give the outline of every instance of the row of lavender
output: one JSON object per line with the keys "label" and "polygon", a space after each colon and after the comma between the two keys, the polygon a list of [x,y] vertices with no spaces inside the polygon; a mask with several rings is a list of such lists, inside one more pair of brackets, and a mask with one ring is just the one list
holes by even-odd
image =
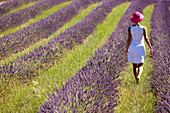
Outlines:
{"label": "row of lavender", "polygon": [[41,111],[39,111],[45,113],[52,112],[50,113],[57,112],[63,112],[65,113],[70,112],[79,113],[77,112],[97,113],[101,112],[102,113],[112,113],[114,112],[114,108],[117,104],[117,100],[119,97],[117,88],[121,80],[118,78],[120,74],[124,69],[126,65],[126,54],[125,56],[126,47],[127,29],[130,25],[130,21],[129,19],[132,14],[134,11],[138,11],[142,12],[143,8],[152,3],[153,2],[148,2],[141,0],[136,0],[138,1],[133,1],[131,5],[122,18],[118,25],[117,31],[113,33],[106,44],[101,47],[87,63],[88,64],[78,71],[76,75],[67,81],[65,85],[59,90],[56,86],[56,91],[53,91],[52,94],[48,94],[48,101],[47,101],[40,107]]}
{"label": "row of lavender", "polygon": [[25,22],[26,22],[32,18],[35,18],[36,16],[41,14],[44,10],[52,8],[52,6],[57,5],[61,3],[67,1],[71,1],[69,0],[43,0],[34,5],[23,10],[19,11],[18,12],[7,15],[1,18],[0,19],[0,32],[2,32],[10,28],[12,28],[20,25]]}
{"label": "row of lavender", "polygon": [[154,46],[153,49],[155,51],[153,55],[153,59],[154,65],[152,77],[152,82],[151,86],[154,91],[155,96],[156,98],[155,109],[155,113],[169,113],[170,111],[170,76],[169,69],[170,65],[169,61],[170,57],[169,58],[170,50],[169,52],[170,44],[169,38],[170,36],[170,30],[169,32],[170,20],[169,22],[170,17],[169,10],[170,2],[165,2],[161,1],[163,2],[157,2],[156,6],[155,4],[155,9],[153,13],[152,22],[152,28],[151,37],[153,45]]}
{"label": "row of lavender", "polygon": [[[29,53],[21,57],[16,59],[15,61],[11,61],[11,63],[0,66],[1,86],[2,91],[4,87],[9,81],[10,83],[10,79],[17,78],[19,78],[20,81],[25,82],[29,80],[33,79],[34,76],[38,76],[39,74],[39,70],[46,69],[50,68],[52,65],[58,61],[62,53],[63,48],[64,49],[69,49],[74,47],[75,45],[82,44],[84,39],[95,30],[97,25],[102,22],[113,7],[121,3],[121,1],[119,2],[115,2],[108,0],[110,1],[105,2],[101,5],[99,6],[93,11],[85,18],[84,18],[82,22],[78,23],[64,32],[60,34],[60,35],[50,42],[45,46],[39,46],[41,47],[35,49]],[[91,0],[87,0],[81,5],[86,5],[85,3],[92,3],[95,1],[91,2],[89,1]],[[82,0],[78,0],[75,2],[81,3],[84,1]],[[95,2],[101,2],[100,1],[100,0],[96,0]]]}
{"label": "row of lavender", "polygon": [[1,5],[0,6],[0,16],[4,15],[5,14],[18,7],[24,4],[29,3],[33,1],[38,1],[36,0],[12,0],[14,1],[10,1],[6,3],[4,3]]}
{"label": "row of lavender", "polygon": [[[88,6],[89,5],[96,2],[98,0],[88,1],[90,0],[84,1],[76,0],[78,1],[76,1],[72,3],[68,6],[60,10],[49,16],[45,19],[32,24],[29,26],[15,33],[10,34],[0,38],[0,59],[2,59],[9,56],[9,55],[13,53],[17,53],[22,51],[26,48],[40,40],[44,38],[47,38],[53,33],[63,26],[64,24],[65,23],[69,21],[75,16],[83,9],[87,8]],[[69,1],[67,0],[57,0],[58,2],[62,3],[60,2]],[[55,1],[56,1],[56,0],[52,0]]]}

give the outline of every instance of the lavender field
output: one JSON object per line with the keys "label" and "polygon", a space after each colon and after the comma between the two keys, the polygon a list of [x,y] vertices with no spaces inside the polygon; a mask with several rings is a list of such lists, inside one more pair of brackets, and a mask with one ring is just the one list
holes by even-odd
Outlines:
{"label": "lavender field", "polygon": [[[21,112],[32,113],[36,112],[41,113],[130,113],[170,113],[170,90],[169,57],[170,17],[170,1],[166,0],[12,0],[14,1],[5,2],[0,5],[0,105],[0,112],[5,113],[10,113]],[[141,77],[140,84],[136,84],[132,71],[132,65],[127,61],[126,48],[128,35],[127,28],[133,24],[130,19],[134,11],[139,11],[145,15],[145,19],[140,24],[147,27],[147,34],[153,47],[153,53],[151,57],[149,54],[149,49],[146,44],[146,60],[144,64],[144,70]]]}

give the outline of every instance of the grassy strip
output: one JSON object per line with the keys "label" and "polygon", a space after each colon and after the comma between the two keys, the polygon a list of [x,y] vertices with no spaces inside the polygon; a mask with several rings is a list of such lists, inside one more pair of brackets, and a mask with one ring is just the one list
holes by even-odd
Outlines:
{"label": "grassy strip", "polygon": [[[80,12],[80,14],[79,14],[75,17],[69,22],[67,23],[60,29],[55,33],[51,35],[48,39],[44,39],[39,42],[36,44],[32,46],[31,46],[24,51],[17,54],[13,54],[11,57],[7,58],[6,59],[4,62],[1,62],[1,66],[2,65],[5,63],[9,63],[11,61],[16,59],[18,55],[18,57],[19,57],[25,54],[26,54],[32,50],[39,47],[40,46],[46,45],[48,42],[49,41],[54,38],[58,35],[63,32],[70,27],[75,25],[76,23],[81,22],[83,18],[84,18],[97,7],[100,5],[101,5],[101,3],[97,3],[95,4],[94,4],[90,6],[86,9]],[[13,94],[13,91],[11,87],[12,86],[6,86],[10,88],[6,88],[8,89],[8,93],[3,97],[1,98],[4,98],[0,100],[0,104],[1,103],[7,102],[9,98],[8,97],[12,92]],[[16,87],[18,87],[18,84],[16,84]],[[16,79],[15,82],[17,81]]]}
{"label": "grassy strip", "polygon": [[[28,53],[36,48],[39,48],[37,47],[42,46],[48,44],[48,42],[56,37],[67,29],[71,27],[72,26],[73,26],[77,23],[82,21],[83,19],[84,18],[93,10],[102,3],[98,3],[93,5],[92,5],[88,7],[88,8],[84,10],[70,21],[70,22],[67,23],[62,27],[50,36],[49,35],[48,39],[43,39],[38,42],[35,44],[27,48],[23,51],[19,53],[15,54],[13,54],[9,57],[0,61],[0,65],[2,65],[6,63],[10,63],[8,62],[15,60],[16,58]],[[68,5],[68,3],[70,4],[71,2],[65,3],[65,5]]]}
{"label": "grassy strip", "polygon": [[[1,92],[0,93],[0,97],[2,96],[4,97],[0,98],[0,104],[5,102],[8,101],[9,98],[7,97],[13,92],[12,89],[12,88],[14,84],[16,88],[17,87],[19,86],[21,81],[19,81],[17,77],[15,78],[16,77],[12,78],[11,79],[9,84],[2,84],[5,86],[2,86],[6,89]],[[62,30],[61,28],[60,31],[64,30],[70,26],[72,26],[78,22],[83,21],[81,20],[85,17],[92,11],[102,3],[99,3],[92,5],[87,8],[86,9],[86,10],[81,11],[81,13],[75,18],[71,21],[73,23],[71,23],[66,24],[65,28],[64,26]],[[43,45],[49,42],[46,40],[45,39],[42,43],[38,43],[40,44],[39,46],[43,44]],[[52,38],[53,38],[56,36],[54,35]],[[57,32],[55,33],[59,33],[61,32]],[[1,86],[0,89],[2,88],[3,89]],[[32,47],[34,47],[33,45]],[[5,63],[7,63],[6,61]]]}
{"label": "grassy strip", "polygon": [[27,22],[23,24],[22,25],[15,28],[9,28],[9,29],[5,31],[0,34],[0,37],[4,37],[2,36],[5,35],[16,32],[24,28],[24,27],[28,27],[30,24],[35,23],[43,19],[44,19],[57,11],[62,8],[68,6],[66,5],[70,5],[73,1],[68,1],[70,2],[65,2],[59,5],[54,6],[50,9],[44,11],[41,15],[37,16],[35,17],[37,18],[31,19]]}
{"label": "grassy strip", "polygon": [[34,5],[40,1],[35,1],[33,2],[32,2],[28,4],[23,5],[19,7],[16,9],[12,10],[4,15],[0,16],[2,17],[6,16],[10,14],[15,13],[19,11],[27,8]]}
{"label": "grassy strip", "polygon": [[15,111],[26,112],[36,112],[36,111],[44,101],[46,97],[46,93],[51,91],[54,90],[55,85],[60,86],[65,83],[65,81],[72,77],[86,62],[93,54],[94,52],[95,51],[105,43],[107,42],[109,37],[116,28],[118,23],[126,10],[129,7],[130,3],[128,2],[114,8],[110,14],[108,15],[103,23],[97,26],[97,29],[95,33],[91,35],[85,40],[83,45],[79,46],[78,46],[73,50],[67,51],[64,57],[60,60],[58,64],[56,64],[51,68],[47,71],[41,71],[41,76],[34,80],[30,86],[22,88],[22,86],[20,86],[20,90],[14,89],[13,90],[13,94],[11,94],[12,97],[9,103],[10,104],[2,103],[7,105],[5,106],[7,107],[3,108],[4,113],[6,111],[11,112],[9,111],[17,112]]}
{"label": "grassy strip", "polygon": [[[120,97],[118,105],[116,109],[116,113],[153,113],[154,111],[154,97],[152,91],[151,93],[150,85],[151,71],[153,70],[153,66],[152,62],[150,58],[149,49],[149,48],[145,43],[146,51],[146,60],[144,64],[144,70],[141,77],[140,83],[138,86],[135,82],[135,79],[133,73],[133,68],[132,64],[128,65],[126,70],[120,78],[124,80],[120,83],[122,83],[119,87],[120,93]],[[144,10],[145,19],[140,23],[148,28],[147,29],[149,35],[150,37],[151,27],[151,19],[154,7],[154,5],[148,5]]]}

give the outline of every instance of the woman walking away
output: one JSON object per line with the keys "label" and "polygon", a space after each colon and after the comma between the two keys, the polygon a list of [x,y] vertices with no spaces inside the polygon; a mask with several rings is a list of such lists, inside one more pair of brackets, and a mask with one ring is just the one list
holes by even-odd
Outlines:
{"label": "woman walking away", "polygon": [[133,71],[137,84],[139,84],[140,77],[142,73],[143,69],[143,64],[145,60],[145,49],[144,40],[145,40],[150,49],[150,55],[152,54],[153,50],[149,40],[148,39],[147,34],[147,30],[145,26],[140,25],[140,22],[144,19],[144,15],[142,13],[138,12],[134,12],[132,17],[130,19],[132,23],[133,21],[134,25],[132,25],[132,26],[128,28],[128,33],[127,48],[126,53],[128,56],[128,61],[132,63],[133,65]]}

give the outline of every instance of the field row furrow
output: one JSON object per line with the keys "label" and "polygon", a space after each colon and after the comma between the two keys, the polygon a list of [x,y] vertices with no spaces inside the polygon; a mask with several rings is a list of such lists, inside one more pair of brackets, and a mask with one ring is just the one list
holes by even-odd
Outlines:
{"label": "field row furrow", "polygon": [[[92,11],[98,6],[102,4],[101,3],[97,3],[92,5],[91,5],[86,9],[85,9],[82,11],[75,17],[69,22],[67,23],[60,29],[55,33],[51,35],[48,39],[42,40],[39,42],[37,43],[39,44],[35,43],[37,44],[30,47],[32,48],[28,48],[28,50],[21,53],[17,54],[18,56],[16,56],[8,61],[7,62],[3,62],[1,65],[5,64],[5,63],[7,64],[11,62],[15,62],[13,61],[17,60],[17,57],[20,58],[21,58],[25,55],[30,53],[29,52],[34,50],[35,48],[39,48],[41,46],[47,45],[49,41],[53,39],[63,32],[67,29],[71,27],[72,26],[73,26],[77,23],[82,21],[83,19],[84,18]],[[2,92],[1,93],[2,98],[0,100],[0,104],[2,101],[3,100],[3,102],[7,102],[5,101],[9,99],[5,97],[7,96],[11,93],[14,94],[11,91],[11,86],[15,85],[13,86],[18,87],[18,84],[22,84],[19,82],[22,82],[15,79],[14,79],[10,81],[13,83],[8,83],[10,84],[3,87],[5,88],[2,88],[1,86],[1,91],[4,89],[3,92]],[[13,82],[11,81],[15,81],[15,83]],[[3,99],[4,97],[5,99],[4,101]],[[41,69],[40,71],[42,71]]]}
{"label": "field row furrow", "polygon": [[157,2],[155,6],[155,7],[152,19],[152,27],[153,29],[151,33],[152,44],[154,45],[153,48],[154,52],[153,57],[154,67],[152,77],[152,81],[151,88],[152,88],[156,99],[155,102],[155,113],[169,113],[170,111],[170,78],[169,69],[170,65],[169,60],[170,59],[169,54],[170,43],[169,39],[170,35],[169,29],[170,23],[169,19],[170,17],[169,10],[170,2]]}
{"label": "field row furrow", "polygon": [[[75,76],[68,80],[64,86],[63,84],[61,89],[57,88],[56,86],[56,90],[51,93],[53,94],[49,94],[48,102],[47,100],[41,107],[40,106],[42,112],[64,111],[81,112],[114,112],[114,108],[117,104],[118,95],[118,91],[117,88],[120,82],[118,78],[120,74],[124,69],[126,59],[125,54],[126,46],[122,46],[126,44],[125,39],[127,35],[126,31],[130,23],[129,17],[134,11],[135,10],[141,9],[149,4],[141,1],[136,1],[131,4],[131,5],[124,16],[122,18],[116,30],[109,39],[109,41],[105,44],[97,51],[95,53],[92,58],[88,60],[86,66],[84,66],[77,72]],[[139,6],[139,4],[143,4]],[[118,1],[121,2],[123,1]]]}
{"label": "field row furrow", "polygon": [[[78,1],[73,2],[68,6],[47,17],[46,19],[38,21],[39,22],[34,23],[27,27],[15,33],[10,34],[1,38],[0,39],[0,47],[1,45],[0,51],[1,55],[1,59],[3,59],[13,53],[17,53],[22,51],[26,48],[44,38],[48,38],[51,34],[55,32],[60,28],[67,22],[71,20],[74,16],[78,15],[79,11],[83,10],[83,9],[87,8],[87,6],[96,2],[97,1],[86,1],[76,0]],[[68,0],[64,0],[66,1]]]}
{"label": "field row furrow", "polygon": [[[101,12],[105,12],[100,15],[104,14],[105,16],[100,16],[101,20],[101,21],[97,21],[99,25],[101,22],[102,24],[98,26],[96,22],[97,30],[93,31],[95,32],[94,35],[90,36],[84,43],[86,44],[81,45],[84,47],[79,46],[81,49],[80,51],[80,49],[76,48],[75,51],[74,49],[69,52],[76,51],[77,51],[76,55],[73,53],[72,52],[73,57],[76,56],[78,61],[71,61],[69,59],[65,59],[66,61],[70,61],[71,62],[69,63],[61,63],[61,65],[70,64],[72,65],[73,62],[75,63],[76,68],[78,68],[80,64],[81,61],[85,62],[84,56],[88,57],[85,59],[88,59],[90,54],[90,57],[94,50],[97,50],[97,47],[99,47],[103,45],[107,40],[107,39],[115,28],[116,28],[118,22],[121,18],[123,14],[123,12],[125,12],[127,7],[129,6],[129,3],[123,4],[123,5],[116,8],[112,11],[112,10],[113,7],[121,3],[118,2],[114,4],[112,0],[112,2],[112,4],[108,5],[111,1],[110,2],[106,2],[106,0],[104,3],[93,11],[92,10],[91,14],[86,17],[82,22],[84,21],[85,23],[86,19],[90,19],[87,22],[88,25],[88,22],[91,23],[90,20],[95,22],[94,18],[98,19],[97,18],[97,14],[98,15],[98,17]],[[45,75],[37,77],[44,79],[44,76],[47,76],[47,79],[42,83],[44,84],[43,86],[46,84],[46,85],[55,84],[55,82],[53,83],[47,83],[48,79],[52,77],[53,77],[53,75],[49,75],[48,77],[45,73]],[[62,68],[67,70],[67,67],[69,66],[57,66],[53,66],[53,68],[60,68],[60,69]],[[23,102],[18,101],[20,100],[13,101],[14,97],[10,103],[19,103],[15,105],[21,105],[19,104]],[[32,106],[33,108],[33,103],[28,103],[28,105],[24,105],[23,108],[27,106]],[[44,89],[43,88],[50,90],[48,88],[44,87],[40,89],[43,89],[41,90],[43,93]],[[35,101],[35,99],[37,100],[37,96],[36,98],[33,98],[34,97],[33,95],[32,97],[34,100],[33,102]],[[25,95],[23,99],[25,99],[28,97],[26,96]],[[35,102],[38,103],[42,102],[38,100],[38,101]],[[114,16],[116,16],[116,18],[110,18]],[[59,71],[55,71],[55,72],[59,72],[62,70],[57,70]],[[105,15],[106,16],[108,15],[109,13],[109,15],[106,19]],[[102,9],[107,9],[104,11],[102,11]],[[40,74],[44,74],[42,71],[44,70],[41,70],[42,73]],[[34,93],[36,96],[37,91]],[[37,104],[36,106],[34,105],[34,108],[36,108]],[[53,79],[52,80],[56,79],[56,77]],[[103,23],[102,22],[102,20],[104,20]],[[38,84],[42,84],[41,82]],[[111,10],[112,12],[110,15]],[[121,8],[121,10],[118,9]],[[107,12],[108,14],[107,14],[105,13]],[[79,25],[81,25],[80,22]],[[82,47],[84,49],[82,50]],[[45,72],[49,73],[46,71],[45,71]],[[35,82],[34,80],[33,84]],[[42,85],[39,86],[42,87]],[[53,87],[53,85],[50,86]],[[28,100],[23,100],[26,101]],[[17,109],[16,106],[15,108]],[[85,25],[84,23],[83,25]],[[78,51],[76,50],[78,49]],[[38,93],[40,93],[39,91]],[[6,107],[5,109],[7,109]],[[74,31],[75,33],[75,30]],[[76,65],[77,64],[79,65]],[[61,80],[62,82],[62,79]]]}
{"label": "field row furrow", "polygon": [[[34,1],[29,3],[28,3],[21,6],[13,10],[12,10],[9,12],[1,16],[0,18],[2,18],[13,13],[15,13],[25,9],[34,5],[38,3],[40,1]],[[4,33],[6,31],[5,29]],[[0,35],[2,33],[1,31]]]}
{"label": "field row furrow", "polygon": [[10,14],[5,16],[1,18],[0,19],[0,32],[2,32],[10,28],[12,28],[20,25],[25,22],[26,22],[32,18],[34,18],[38,15],[41,15],[42,12],[47,9],[52,8],[52,6],[54,6],[66,1],[71,1],[69,0],[43,0],[41,1],[36,4],[32,6],[22,10],[15,13]]}
{"label": "field row furrow", "polygon": [[19,7],[24,4],[27,4],[34,1],[39,1],[37,0],[26,0],[28,1],[22,0],[15,0],[11,1],[4,3],[1,5],[0,6],[0,17],[5,14],[11,11],[12,10],[17,8],[18,7]]}
{"label": "field row furrow", "polygon": [[98,3],[91,5],[87,8],[80,12],[77,16],[73,17],[73,19],[67,23],[64,24],[63,27],[62,27],[59,29],[54,33],[47,38],[45,39],[43,39],[36,43],[31,45],[31,46],[27,48],[23,51],[16,54],[14,54],[7,58],[3,60],[1,60],[0,64],[1,66],[6,63],[11,63],[9,62],[17,59],[17,57],[21,57],[25,55],[26,54],[27,54],[32,51],[36,48],[39,48],[40,46],[44,46],[48,44],[48,42],[49,42],[59,35],[67,29],[73,26],[79,22],[81,22],[83,19],[84,18],[92,11],[98,6],[102,3],[101,2],[99,3]]}
{"label": "field row furrow", "polygon": [[7,35],[11,33],[14,33],[22,29],[27,27],[33,23],[35,23],[41,20],[46,18],[56,12],[62,8],[68,6],[66,5],[70,5],[73,1],[67,1],[69,2],[64,2],[60,4],[56,5],[49,9],[43,11],[41,15],[37,15],[35,18],[31,19],[27,22],[26,22],[19,26],[13,28],[9,28],[9,29],[1,33],[0,32],[0,37],[4,37],[2,36]]}
{"label": "field row furrow", "polygon": [[[45,46],[41,46],[38,48],[36,48],[32,51],[27,54],[23,55],[22,57],[18,58],[14,61],[11,61],[10,64],[3,64],[5,65],[1,66],[0,72],[1,70],[1,85],[2,83],[5,89],[5,84],[9,82],[11,78],[18,78],[20,81],[25,82],[31,79],[37,75],[38,75],[39,70],[43,69],[47,69],[51,67],[54,63],[57,63],[63,51],[63,49],[71,49],[75,46],[83,43],[83,40],[96,29],[96,26],[104,20],[106,16],[111,10],[102,10],[100,9],[105,9],[107,6],[105,4],[100,6],[89,14],[86,18],[84,18],[82,22],[78,23],[72,27],[68,29],[64,32],[59,35],[59,36],[55,38]],[[109,7],[112,7],[116,5],[116,4],[112,6]],[[94,23],[95,21],[95,25]]]}

